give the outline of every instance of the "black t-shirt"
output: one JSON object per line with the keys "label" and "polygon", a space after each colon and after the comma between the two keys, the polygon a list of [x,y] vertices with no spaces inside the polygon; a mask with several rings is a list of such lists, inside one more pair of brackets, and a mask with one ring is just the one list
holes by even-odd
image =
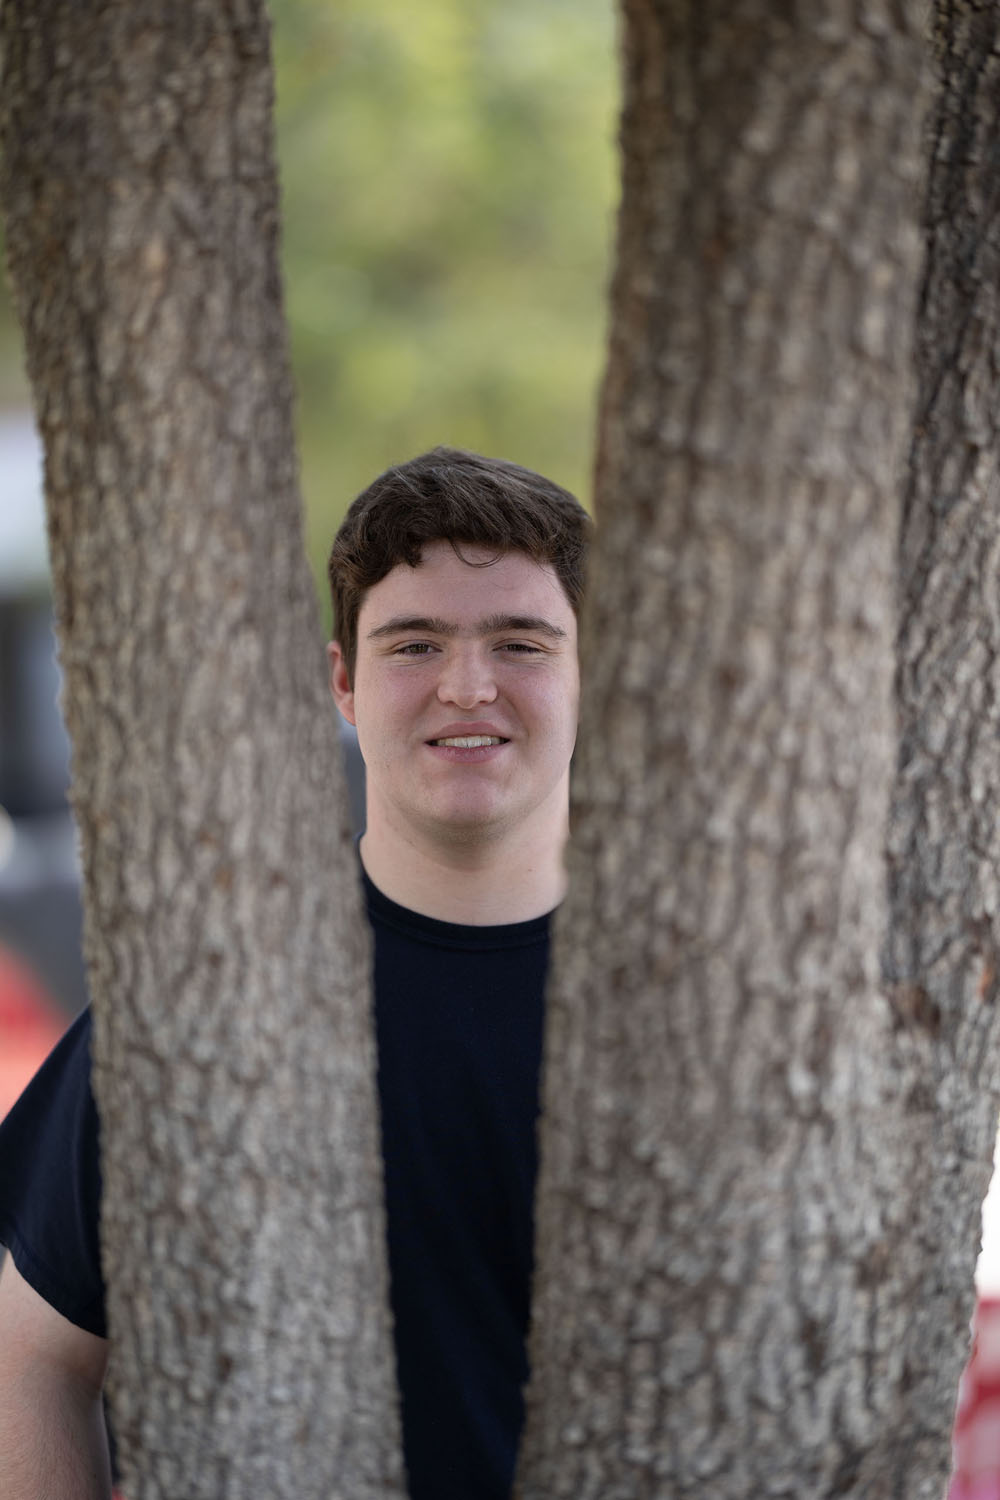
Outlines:
{"label": "black t-shirt", "polygon": [[[469,927],[422,917],[388,900],[365,879],[366,903],[375,938],[375,993],[390,1275],[410,1500],[507,1500],[523,1413],[536,1157],[535,1131],[549,919],[492,927]],[[89,1012],[82,1014],[0,1127],[0,1241],[8,1245],[20,1272],[50,1304],[76,1324],[96,1334],[105,1332],[98,1240],[100,1182],[96,1114],[90,1089]]]}

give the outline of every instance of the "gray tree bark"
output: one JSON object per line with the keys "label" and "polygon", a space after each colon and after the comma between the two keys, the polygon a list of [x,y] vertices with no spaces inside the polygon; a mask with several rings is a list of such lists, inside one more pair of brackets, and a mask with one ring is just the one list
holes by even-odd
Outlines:
{"label": "gray tree bark", "polygon": [[899,1032],[896,1039],[916,1171],[899,1182],[899,1207],[908,1225],[912,1277],[898,1413],[887,1427],[885,1464],[897,1479],[886,1495],[938,1497],[947,1460],[947,1434],[968,1339],[973,1268],[979,1241],[981,1199],[988,1184],[1000,1101],[1000,1016],[997,1003],[1000,960],[1000,706],[1000,467],[1000,180],[996,144],[1000,127],[1000,12],[996,6],[940,0],[936,18],[935,50],[940,86],[929,130],[930,178],[925,222],[928,256],[921,296],[916,358],[920,392],[903,509],[897,690],[901,739],[889,838],[890,922],[886,969]]}
{"label": "gray tree bark", "polygon": [[[625,182],[598,467],[601,532],[585,635],[587,674],[569,898],[559,922],[550,1022],[531,1407],[518,1487],[524,1497],[939,1495],[997,1100],[996,606],[998,184],[990,176],[998,68],[992,9],[941,5],[927,276],[920,303],[919,414],[904,505],[897,705],[892,692],[900,460],[909,426],[925,75],[919,8],[864,2],[854,16],[816,0],[789,14],[750,1],[626,0]],[[76,7],[58,0],[5,0],[1,192],[47,463],[51,541],[85,869],[106,1171],[105,1236],[115,1354],[114,1403],[128,1497],[402,1495],[387,1315],[365,941],[299,520],[277,262],[266,26],[257,0]],[[896,758],[896,712],[902,731],[891,818],[889,904],[880,852]],[[888,918],[885,986],[876,959]]]}
{"label": "gray tree bark", "polygon": [[[583,638],[585,673],[569,896],[559,917],[548,1025],[529,1416],[517,1486],[523,1500],[940,1494],[948,1426],[928,1477],[892,1469],[920,1421],[907,1403],[913,1289],[940,1246],[912,1243],[909,1187],[935,1170],[914,1085],[912,1036],[925,1022],[879,986],[887,907],[883,845],[895,757],[893,659],[900,480],[912,415],[912,354],[921,247],[922,137],[929,89],[922,7],[903,4],[761,6],[754,0],[625,0],[624,188],[597,472],[598,542]],[[971,1296],[970,1244],[963,1259],[967,1306]]]}
{"label": "gray tree bark", "polygon": [[113,1345],[112,1410],[128,1500],[158,1497],[382,1497],[403,1495],[388,1311],[369,995],[369,957],[313,593],[303,553],[279,275],[268,28],[262,0],[5,1],[2,11],[2,188],[10,259],[42,437],[56,606],[85,880],[87,957],[95,1010],[95,1083],[103,1122],[104,1252]]}

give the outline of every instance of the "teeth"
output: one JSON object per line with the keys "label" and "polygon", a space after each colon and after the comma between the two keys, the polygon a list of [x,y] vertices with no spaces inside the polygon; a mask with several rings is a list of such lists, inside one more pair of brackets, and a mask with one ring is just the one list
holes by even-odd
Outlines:
{"label": "teeth", "polygon": [[431,741],[433,745],[463,748],[476,748],[502,744],[501,738],[481,735],[447,738]]}

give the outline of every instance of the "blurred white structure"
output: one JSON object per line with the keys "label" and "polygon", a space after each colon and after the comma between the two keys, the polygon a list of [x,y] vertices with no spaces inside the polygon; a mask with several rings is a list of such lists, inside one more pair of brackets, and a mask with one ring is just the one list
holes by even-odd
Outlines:
{"label": "blurred white structure", "polygon": [[983,1232],[982,1247],[976,1270],[976,1287],[981,1296],[1000,1297],[1000,1136],[999,1134],[994,1159],[994,1174],[988,1194],[983,1206]]}
{"label": "blurred white structure", "polygon": [[42,447],[29,412],[0,414],[0,595],[23,589],[27,583],[43,587],[48,577],[48,563],[42,482]]}

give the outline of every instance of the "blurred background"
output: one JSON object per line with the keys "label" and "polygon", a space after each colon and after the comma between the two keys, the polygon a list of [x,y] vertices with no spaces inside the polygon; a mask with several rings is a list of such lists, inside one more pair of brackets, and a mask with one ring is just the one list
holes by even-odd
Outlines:
{"label": "blurred background", "polygon": [[383,467],[443,442],[511,458],[538,469],[588,499],[596,390],[603,361],[605,288],[616,190],[617,69],[612,0],[423,0],[418,8],[399,0],[273,0],[279,143],[285,222],[286,297],[299,399],[300,447],[311,557],[321,575],[327,544],[347,502]]}

